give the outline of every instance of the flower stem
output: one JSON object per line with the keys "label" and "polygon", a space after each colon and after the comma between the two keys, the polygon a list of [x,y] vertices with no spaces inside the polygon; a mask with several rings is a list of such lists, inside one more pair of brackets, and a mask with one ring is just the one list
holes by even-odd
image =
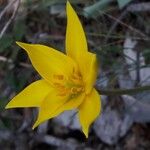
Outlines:
{"label": "flower stem", "polygon": [[123,95],[127,94],[130,95],[135,94],[140,92],[149,91],[150,91],[150,85],[146,86],[144,86],[128,89],[116,89],[108,90],[100,89],[100,87],[96,87],[97,91],[102,95],[110,95],[108,96],[117,95]]}

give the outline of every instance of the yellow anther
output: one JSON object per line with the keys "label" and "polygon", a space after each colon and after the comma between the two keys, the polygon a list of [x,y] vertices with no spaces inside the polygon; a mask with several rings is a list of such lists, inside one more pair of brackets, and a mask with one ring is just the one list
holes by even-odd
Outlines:
{"label": "yellow anther", "polygon": [[83,92],[84,90],[84,88],[82,87],[80,87],[78,88],[77,89],[78,92]]}
{"label": "yellow anther", "polygon": [[71,90],[71,94],[77,94],[78,92],[76,87],[72,87]]}
{"label": "yellow anther", "polygon": [[69,96],[74,96],[78,94],[79,94],[84,91],[83,84],[83,82],[80,74],[78,73],[73,73],[71,77],[69,78],[65,78],[65,80],[63,75],[56,74],[58,75],[53,75],[53,84],[56,89],[57,87],[58,92],[59,90],[59,95],[62,96],[71,95]]}
{"label": "yellow anther", "polygon": [[53,75],[54,79],[59,80],[63,80],[64,78],[64,76],[62,75]]}
{"label": "yellow anther", "polygon": [[61,90],[60,91],[59,96],[66,96],[68,93],[68,89],[64,88]]}
{"label": "yellow anther", "polygon": [[61,84],[57,82],[53,82],[53,85],[57,87],[60,86],[61,86]]}
{"label": "yellow anther", "polygon": [[71,91],[71,94],[77,94],[84,91],[84,88],[82,87],[72,87],[70,91]]}

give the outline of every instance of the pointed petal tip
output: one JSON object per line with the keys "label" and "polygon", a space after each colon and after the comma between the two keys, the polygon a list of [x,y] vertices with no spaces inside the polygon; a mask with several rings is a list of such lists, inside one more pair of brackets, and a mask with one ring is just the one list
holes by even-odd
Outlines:
{"label": "pointed petal tip", "polygon": [[43,121],[38,118],[34,124],[32,128],[32,130],[33,130],[39,126],[41,124],[45,122]]}
{"label": "pointed petal tip", "polygon": [[22,107],[20,106],[16,106],[11,103],[9,103],[5,106],[5,110],[6,109],[19,108],[23,108],[23,105]]}
{"label": "pointed petal tip", "polygon": [[11,101],[5,106],[5,110],[6,109],[19,108],[23,108],[23,105],[22,107],[20,106],[14,105]]}
{"label": "pointed petal tip", "polygon": [[87,140],[88,136],[88,128],[84,129],[82,129],[84,134]]}
{"label": "pointed petal tip", "polygon": [[16,44],[20,47],[27,51],[26,46],[27,48],[27,44],[22,42],[16,41]]}
{"label": "pointed petal tip", "polygon": [[21,47],[23,47],[21,46],[25,44],[25,43],[17,41],[16,40],[16,44],[20,46]]}
{"label": "pointed petal tip", "polygon": [[21,43],[23,42],[21,42],[17,41],[15,42],[18,46],[20,42]]}
{"label": "pointed petal tip", "polygon": [[7,104],[5,107],[5,109],[7,109],[12,108]]}
{"label": "pointed petal tip", "polygon": [[38,126],[37,121],[36,121],[32,127],[32,131],[33,130]]}
{"label": "pointed petal tip", "polygon": [[88,139],[88,134],[86,134],[84,133],[86,139]]}
{"label": "pointed petal tip", "polygon": [[15,107],[14,105],[13,107],[11,100],[5,107],[5,109],[10,109]]}
{"label": "pointed petal tip", "polygon": [[39,117],[35,122],[32,128],[33,131],[37,126],[39,126],[41,122],[39,119]]}
{"label": "pointed petal tip", "polygon": [[35,126],[35,123],[32,128],[33,131],[37,126]]}
{"label": "pointed petal tip", "polygon": [[71,3],[70,4],[69,0],[67,0],[67,4],[66,5],[67,9],[67,13],[69,9],[72,8],[73,10]]}
{"label": "pointed petal tip", "polygon": [[67,0],[67,6],[70,5],[71,5],[69,1],[70,0]]}
{"label": "pointed petal tip", "polygon": [[16,41],[16,44],[24,49],[26,46],[29,46],[29,44],[22,42]]}
{"label": "pointed petal tip", "polygon": [[16,41],[16,44],[26,51],[28,53],[31,49],[32,48],[32,44],[30,44],[22,42]]}

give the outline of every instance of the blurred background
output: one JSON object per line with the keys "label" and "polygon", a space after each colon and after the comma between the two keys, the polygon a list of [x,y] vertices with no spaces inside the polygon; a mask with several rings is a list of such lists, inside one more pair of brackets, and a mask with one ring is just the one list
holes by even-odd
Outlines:
{"label": "blurred background", "polygon": [[40,78],[32,66],[26,53],[14,43],[20,41],[30,43],[39,43],[51,46],[64,52],[65,46],[66,17],[65,10],[66,0],[0,0],[0,150],[125,150],[150,150],[150,4],[149,0],[70,0],[78,15],[82,23],[88,40],[89,50],[97,54],[100,64],[100,73],[97,80],[96,87],[101,93],[102,104],[102,114],[93,124],[90,129],[89,137],[87,140],[81,131],[77,118],[76,111],[68,111],[55,118],[48,121],[33,130],[31,128],[36,118],[37,109],[18,109],[4,110],[5,106],[11,98],[32,82]]}

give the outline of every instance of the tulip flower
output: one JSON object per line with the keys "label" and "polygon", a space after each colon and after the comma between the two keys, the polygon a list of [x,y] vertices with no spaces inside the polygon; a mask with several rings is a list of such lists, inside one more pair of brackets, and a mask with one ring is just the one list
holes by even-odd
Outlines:
{"label": "tulip flower", "polygon": [[100,96],[94,87],[96,81],[98,70],[98,65],[96,55],[88,51],[87,43],[84,31],[77,15],[69,2],[67,2],[67,20],[66,43],[66,54],[56,50],[53,48],[38,44],[30,44],[19,42],[16,43],[26,51],[30,59],[33,66],[41,76],[41,79],[32,83],[16,96],[7,104],[6,108],[32,107],[39,107],[39,112],[38,117],[34,125],[33,124],[33,129],[43,122],[54,117],[55,117],[66,110],[70,110],[75,109],[78,111],[79,120],[83,131],[86,137],[88,137],[88,133],[89,127],[98,116],[100,114],[101,104]]}

